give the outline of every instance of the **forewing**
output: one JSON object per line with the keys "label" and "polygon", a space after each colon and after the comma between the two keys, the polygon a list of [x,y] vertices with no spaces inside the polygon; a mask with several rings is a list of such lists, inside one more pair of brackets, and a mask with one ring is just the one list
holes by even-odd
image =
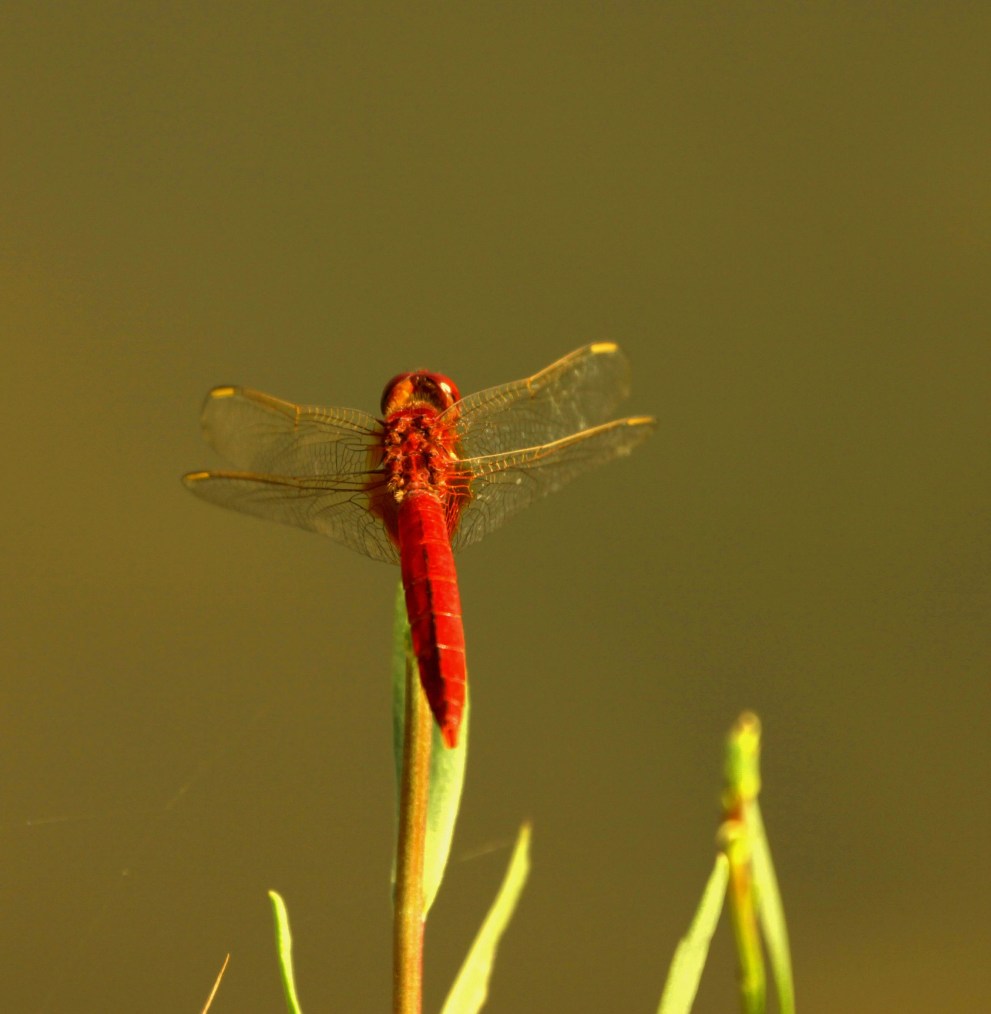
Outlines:
{"label": "forewing", "polygon": [[550,444],[606,422],[617,406],[629,393],[629,368],[626,358],[615,343],[601,342],[578,349],[531,377],[469,395],[447,411],[458,435],[461,456],[468,458],[482,457],[522,448],[532,448]]}
{"label": "forewing", "polygon": [[371,415],[354,409],[333,410],[299,406],[251,389],[236,387],[218,387],[210,392],[203,407],[202,424],[205,438],[222,456],[238,468],[270,476],[344,476],[376,469],[381,457],[381,426]]}
{"label": "forewing", "polygon": [[206,501],[266,519],[317,532],[372,558],[391,563],[398,563],[398,554],[378,516],[371,510],[373,498],[385,489],[381,477],[371,477],[380,484],[367,489],[362,480],[369,477],[296,478],[248,473],[218,471],[190,473],[183,478],[186,486]]}
{"label": "forewing", "polygon": [[476,542],[507,519],[536,500],[559,489],[580,474],[614,458],[627,455],[655,429],[656,421],[648,416],[615,420],[542,446],[465,460],[460,465],[471,477],[471,496],[462,513],[452,542],[456,549]]}

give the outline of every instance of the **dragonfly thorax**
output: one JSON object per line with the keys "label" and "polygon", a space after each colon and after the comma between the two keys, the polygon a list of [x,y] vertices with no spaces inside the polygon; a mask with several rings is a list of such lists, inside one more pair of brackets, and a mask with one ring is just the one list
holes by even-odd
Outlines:
{"label": "dragonfly thorax", "polygon": [[439,421],[437,412],[423,405],[402,410],[390,416],[385,423],[383,445],[383,467],[388,476],[388,487],[398,502],[410,493],[429,492],[444,499],[457,459],[454,450],[454,434],[448,426]]}

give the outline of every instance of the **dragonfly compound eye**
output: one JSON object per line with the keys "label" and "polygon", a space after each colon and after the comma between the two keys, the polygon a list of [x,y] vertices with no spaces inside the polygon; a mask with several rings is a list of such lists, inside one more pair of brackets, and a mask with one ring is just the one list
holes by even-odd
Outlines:
{"label": "dragonfly compound eye", "polygon": [[417,406],[428,406],[438,412],[444,411],[461,398],[457,388],[446,376],[420,371],[398,375],[389,382],[383,393],[381,408],[383,416],[387,418],[396,411]]}
{"label": "dragonfly compound eye", "polygon": [[380,405],[382,415],[387,416],[407,404],[412,396],[413,386],[410,380],[412,375],[408,373],[401,373],[392,378],[384,387]]}
{"label": "dragonfly compound eye", "polygon": [[417,396],[439,410],[443,410],[448,408],[460,399],[458,389],[450,379],[440,374],[424,373],[413,374],[413,379],[417,389]]}

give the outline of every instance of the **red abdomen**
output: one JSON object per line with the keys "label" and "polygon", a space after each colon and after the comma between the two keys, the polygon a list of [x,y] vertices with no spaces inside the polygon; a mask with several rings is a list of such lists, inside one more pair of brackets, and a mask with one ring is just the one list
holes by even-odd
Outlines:
{"label": "red abdomen", "polygon": [[459,591],[444,506],[432,492],[418,491],[407,494],[398,506],[397,531],[405,596],[414,653],[418,663],[421,681],[431,709],[447,746],[456,747],[459,728],[464,708],[466,675],[465,646]]}

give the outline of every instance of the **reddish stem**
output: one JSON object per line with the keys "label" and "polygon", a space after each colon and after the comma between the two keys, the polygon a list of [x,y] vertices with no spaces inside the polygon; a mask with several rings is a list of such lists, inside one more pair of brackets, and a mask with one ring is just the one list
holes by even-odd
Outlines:
{"label": "reddish stem", "polygon": [[432,719],[414,662],[407,654],[403,749],[394,904],[393,962],[393,1007],[395,1014],[422,1014],[423,941],[424,937],[424,902],[423,877],[432,731]]}

